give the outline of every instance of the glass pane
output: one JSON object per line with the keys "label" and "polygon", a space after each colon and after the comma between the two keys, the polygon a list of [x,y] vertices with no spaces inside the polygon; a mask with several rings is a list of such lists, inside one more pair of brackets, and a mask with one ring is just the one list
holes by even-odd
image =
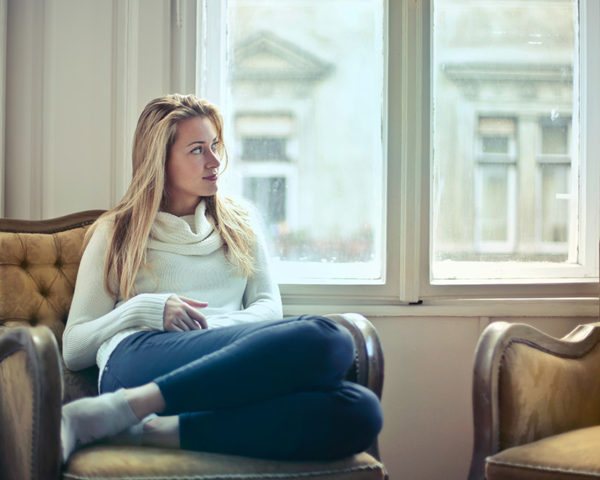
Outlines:
{"label": "glass pane", "polygon": [[481,168],[481,182],[478,214],[480,221],[480,238],[481,242],[506,242],[508,239],[508,207],[510,202],[508,191],[508,168],[505,166],[486,166]]}
{"label": "glass pane", "polygon": [[563,155],[568,153],[568,125],[542,125],[542,154],[558,154]]}
{"label": "glass pane", "polygon": [[244,137],[242,140],[242,159],[246,161],[258,161],[275,160],[286,161],[286,138],[264,137]]}
{"label": "glass pane", "polygon": [[566,257],[567,250],[566,243],[568,239],[569,203],[569,186],[570,166],[564,165],[555,165],[550,164],[541,166],[542,187],[542,194],[541,237],[543,242],[559,243],[563,243],[565,248],[563,250]]}
{"label": "glass pane", "polygon": [[[567,244],[578,240],[568,229],[577,227],[577,192],[570,192],[571,176],[577,178],[576,161],[570,157],[577,152],[578,140],[577,123],[570,120],[578,111],[577,69],[579,20],[578,1],[571,0],[432,0],[432,142],[433,146],[432,173],[433,222],[432,227],[432,272],[434,280],[485,278],[493,271],[494,278],[524,278],[534,270],[526,267],[534,262],[575,263],[578,259],[569,257],[564,252],[577,252],[577,245]],[[493,269],[485,262],[494,262]]]}
{"label": "glass pane", "polygon": [[283,177],[245,177],[244,182],[243,195],[253,203],[259,210],[262,214],[264,221],[267,226],[269,231],[279,228],[285,220],[286,200],[286,179]]}
{"label": "glass pane", "polygon": [[383,85],[384,0],[229,0],[226,7],[227,49],[226,96],[222,105],[229,135],[230,166],[227,175],[231,180],[229,187],[254,203],[265,218],[280,281],[300,282],[318,279],[382,280],[384,190],[382,130],[383,106]]}
{"label": "glass pane", "polygon": [[507,137],[497,136],[483,136],[482,139],[482,149],[483,153],[492,153],[501,154],[508,153],[509,149],[509,140]]}

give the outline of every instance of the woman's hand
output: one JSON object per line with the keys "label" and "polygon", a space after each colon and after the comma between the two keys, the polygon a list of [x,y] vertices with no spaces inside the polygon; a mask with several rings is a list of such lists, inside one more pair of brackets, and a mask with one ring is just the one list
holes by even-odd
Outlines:
{"label": "woman's hand", "polygon": [[197,310],[205,307],[209,304],[205,302],[201,302],[176,295],[172,295],[166,302],[163,317],[163,327],[165,331],[185,331],[203,329],[208,328],[205,316]]}

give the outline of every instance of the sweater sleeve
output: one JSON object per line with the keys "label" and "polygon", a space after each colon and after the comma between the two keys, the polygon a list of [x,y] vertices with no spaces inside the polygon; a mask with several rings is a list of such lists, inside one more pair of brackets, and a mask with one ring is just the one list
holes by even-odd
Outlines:
{"label": "sweater sleeve", "polygon": [[281,298],[278,285],[272,275],[269,263],[269,257],[264,239],[259,231],[256,236],[254,252],[256,265],[254,274],[248,280],[243,297],[243,310],[232,312],[227,314],[211,316],[208,319],[209,325],[213,327],[257,321],[282,319],[283,315]]}
{"label": "sweater sleeve", "polygon": [[100,225],[94,233],[82,257],[78,272],[73,299],[63,337],[63,357],[68,368],[74,370],[86,368],[96,363],[96,354],[100,346],[107,340],[120,331],[134,327],[156,330],[163,330],[163,315],[165,303],[171,294],[140,294],[114,308],[118,299],[111,295],[105,290],[103,282],[105,259],[108,241],[108,229]]}

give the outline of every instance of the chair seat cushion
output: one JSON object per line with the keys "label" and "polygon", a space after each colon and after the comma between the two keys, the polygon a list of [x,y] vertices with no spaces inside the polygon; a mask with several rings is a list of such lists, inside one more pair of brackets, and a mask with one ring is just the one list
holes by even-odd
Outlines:
{"label": "chair seat cushion", "polygon": [[233,479],[237,480],[290,479],[303,477],[348,480],[383,480],[386,475],[384,466],[365,452],[345,459],[333,462],[283,462],[209,453],[144,447],[95,445],[78,451],[71,456],[63,474],[64,480],[125,479],[145,479],[149,480],[170,479],[208,480]]}
{"label": "chair seat cushion", "polygon": [[486,480],[551,480],[600,478],[600,425],[571,431],[505,450],[488,458],[486,462]]}

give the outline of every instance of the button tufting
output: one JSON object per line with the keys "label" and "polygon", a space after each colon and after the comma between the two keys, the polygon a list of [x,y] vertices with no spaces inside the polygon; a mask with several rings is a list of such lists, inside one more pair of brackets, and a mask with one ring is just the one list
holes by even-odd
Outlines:
{"label": "button tufting", "polygon": [[54,265],[55,267],[59,269],[63,267],[64,263],[61,257],[58,257],[55,262]]}
{"label": "button tufting", "polygon": [[29,267],[29,262],[25,257],[20,263],[20,267],[25,270],[27,270]]}
{"label": "button tufting", "polygon": [[42,297],[47,298],[49,295],[49,289],[46,287],[40,287],[39,292]]}

